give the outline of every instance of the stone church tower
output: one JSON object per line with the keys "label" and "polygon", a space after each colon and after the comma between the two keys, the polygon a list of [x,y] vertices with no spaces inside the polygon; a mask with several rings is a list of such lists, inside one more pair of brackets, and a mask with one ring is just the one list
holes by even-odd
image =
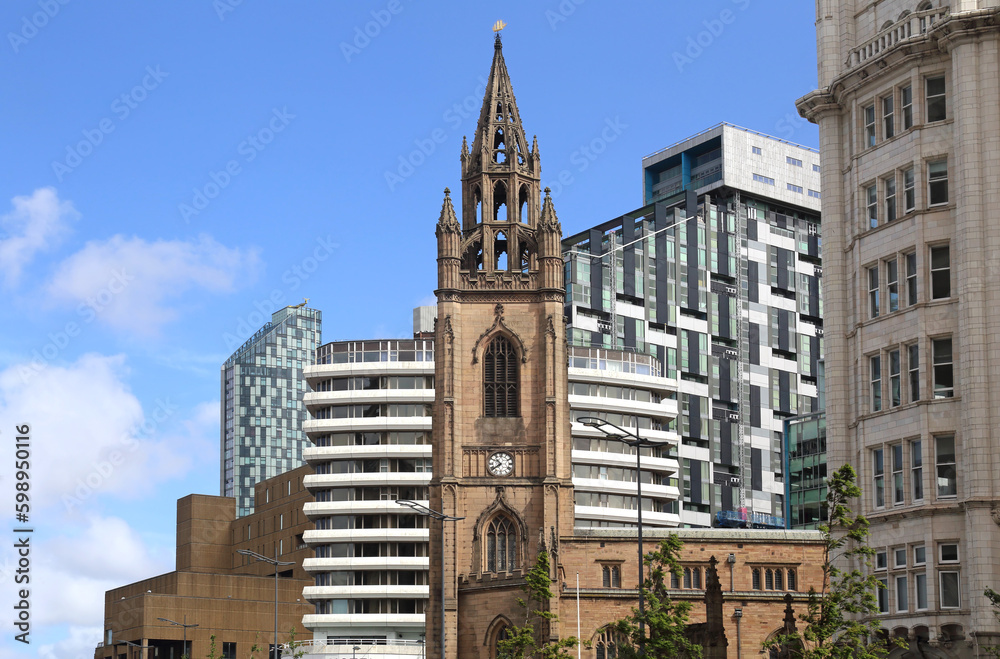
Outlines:
{"label": "stone church tower", "polygon": [[[490,75],[471,150],[463,139],[461,213],[459,221],[447,188],[437,228],[438,266],[433,473],[430,489],[430,507],[463,520],[430,524],[430,584],[445,583],[446,656],[491,656],[497,638],[508,623],[524,621],[516,602],[525,574],[542,548],[552,552],[553,579],[558,559],[558,537],[572,533],[574,510],[563,303],[565,298],[560,226],[550,197],[540,191],[540,158],[536,139],[529,149],[497,35]],[[432,586],[427,619],[428,656],[440,654],[441,592]],[[447,552],[444,566],[440,565],[441,542]],[[557,597],[548,606],[558,613]]]}

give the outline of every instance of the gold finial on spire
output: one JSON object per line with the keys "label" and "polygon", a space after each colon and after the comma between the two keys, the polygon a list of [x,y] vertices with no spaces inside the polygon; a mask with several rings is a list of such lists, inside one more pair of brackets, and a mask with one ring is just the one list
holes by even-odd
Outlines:
{"label": "gold finial on spire", "polygon": [[506,23],[499,19],[493,26],[492,30],[497,33],[503,30],[507,25]]}

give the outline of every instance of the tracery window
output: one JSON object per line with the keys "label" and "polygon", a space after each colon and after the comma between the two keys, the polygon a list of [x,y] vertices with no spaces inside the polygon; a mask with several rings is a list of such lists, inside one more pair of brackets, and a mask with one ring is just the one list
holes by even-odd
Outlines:
{"label": "tracery window", "polygon": [[509,572],[515,570],[517,563],[517,535],[515,526],[511,519],[504,515],[499,515],[491,520],[487,526],[485,535],[486,539],[486,571],[492,573]]}
{"label": "tracery window", "polygon": [[518,368],[516,352],[510,342],[503,336],[498,336],[489,343],[484,356],[484,416],[489,417],[518,417]]}
{"label": "tracery window", "polygon": [[494,657],[501,657],[501,648],[500,644],[501,642],[509,639],[510,637],[507,626],[505,624],[499,631],[496,636],[494,647]]}
{"label": "tracery window", "polygon": [[594,647],[596,651],[596,659],[615,659],[617,656],[618,635],[612,628],[606,627],[600,631],[594,640]]}

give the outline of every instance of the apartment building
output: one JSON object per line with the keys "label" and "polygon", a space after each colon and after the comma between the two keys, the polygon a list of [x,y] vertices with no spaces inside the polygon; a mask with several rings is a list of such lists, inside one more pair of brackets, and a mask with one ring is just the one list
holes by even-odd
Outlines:
{"label": "apartment building", "polygon": [[645,206],[562,240],[566,267],[568,333],[571,346],[610,347],[652,356],[668,379],[676,380],[679,415],[669,428],[682,437],[678,455],[682,469],[676,484],[683,494],[672,510],[683,524],[693,526],[731,525],[781,528],[784,524],[783,418],[816,410],[816,364],[822,353],[822,320],[819,153],[815,150],[730,124],[720,124],[642,159]]}

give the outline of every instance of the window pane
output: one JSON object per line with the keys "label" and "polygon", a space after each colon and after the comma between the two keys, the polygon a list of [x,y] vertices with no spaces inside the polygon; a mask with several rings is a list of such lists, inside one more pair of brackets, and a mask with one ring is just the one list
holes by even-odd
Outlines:
{"label": "window pane", "polygon": [[881,613],[888,613],[889,609],[888,579],[879,579],[878,582],[879,586],[877,592],[878,610]]}
{"label": "window pane", "polygon": [[875,121],[875,105],[864,107],[865,137],[865,147],[875,146],[876,142]]}
{"label": "window pane", "polygon": [[927,608],[927,592],[926,573],[915,574],[916,608],[919,610],[923,610]]}
{"label": "window pane", "polygon": [[957,572],[940,572],[941,598],[941,604],[942,608],[958,608],[960,604],[959,581]]}
{"label": "window pane", "polygon": [[917,276],[916,253],[906,254],[906,269],[908,306],[917,304]]}
{"label": "window pane", "polygon": [[955,461],[954,436],[940,436],[935,438],[937,481],[938,497],[955,496],[957,492],[957,475]]}
{"label": "window pane", "polygon": [[927,120],[927,122],[932,122],[944,120],[947,114],[946,109],[945,78],[941,75],[940,77],[926,78]]}
{"label": "window pane", "polygon": [[947,161],[945,160],[928,163],[928,179],[929,205],[948,203],[948,184]]}
{"label": "window pane", "polygon": [[932,350],[934,385],[934,398],[948,398],[954,396],[953,373],[952,346],[951,339],[932,340]]}
{"label": "window pane", "polygon": [[901,89],[901,105],[903,117],[903,129],[905,130],[911,128],[913,124],[912,117],[912,86],[906,86]]}
{"label": "window pane", "polygon": [[943,562],[958,562],[958,544],[940,544],[940,560]]}
{"label": "window pane", "polygon": [[932,299],[940,299],[950,297],[950,250],[948,245],[931,248],[930,252],[931,268],[931,295]]}

